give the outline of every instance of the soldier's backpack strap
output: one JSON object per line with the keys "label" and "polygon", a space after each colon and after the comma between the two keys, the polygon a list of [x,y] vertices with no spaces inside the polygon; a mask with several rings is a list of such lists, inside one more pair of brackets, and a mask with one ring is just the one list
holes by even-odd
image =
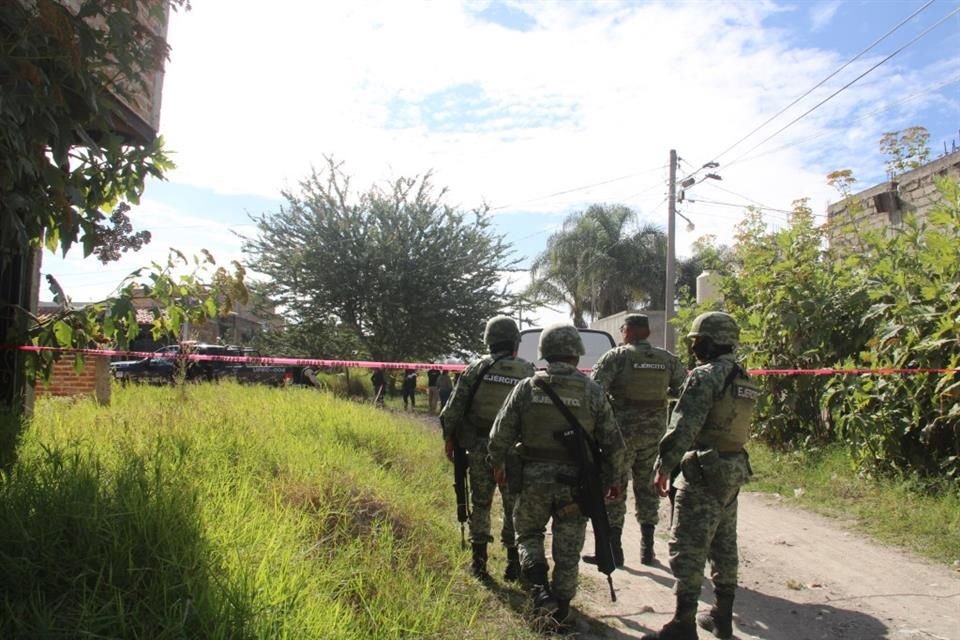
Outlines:
{"label": "soldier's backpack strap", "polygon": [[746,371],[737,363],[734,363],[733,370],[725,377],[723,386],[720,395],[723,395],[738,376],[742,374],[747,377]]}
{"label": "soldier's backpack strap", "polygon": [[468,395],[464,408],[463,415],[466,420],[476,394],[487,372],[499,361],[512,355],[508,353],[505,353],[495,358],[480,370],[476,379],[470,389]]}

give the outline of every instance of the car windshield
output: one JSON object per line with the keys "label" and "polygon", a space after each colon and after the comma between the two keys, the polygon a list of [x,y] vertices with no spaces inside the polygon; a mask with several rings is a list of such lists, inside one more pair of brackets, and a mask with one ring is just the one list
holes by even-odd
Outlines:
{"label": "car windshield", "polygon": [[[616,346],[615,341],[611,335],[605,331],[586,329],[579,329],[586,353],[581,357],[578,365],[579,369],[590,369],[605,352]],[[537,349],[542,328],[522,330],[518,356],[533,363],[539,368],[544,368],[547,363],[537,357]]]}

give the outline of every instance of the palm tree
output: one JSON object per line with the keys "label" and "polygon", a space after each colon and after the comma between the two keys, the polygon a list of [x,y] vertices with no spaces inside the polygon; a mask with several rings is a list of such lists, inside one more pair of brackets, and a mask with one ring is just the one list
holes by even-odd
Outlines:
{"label": "palm tree", "polygon": [[534,260],[531,270],[532,282],[526,294],[542,302],[563,302],[570,306],[572,320],[577,327],[586,327],[585,314],[589,313],[592,318],[603,317],[638,304],[649,306],[662,303],[666,253],[666,238],[658,227],[646,224],[632,233],[627,228],[638,218],[632,210],[622,205],[591,205],[587,210],[573,213],[565,220],[562,228],[548,239],[546,250]]}

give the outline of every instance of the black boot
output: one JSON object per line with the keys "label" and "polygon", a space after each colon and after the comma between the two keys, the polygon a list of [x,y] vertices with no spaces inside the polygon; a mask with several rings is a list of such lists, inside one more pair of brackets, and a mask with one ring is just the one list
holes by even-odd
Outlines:
{"label": "black boot", "polygon": [[570,600],[559,599],[557,600],[558,606],[556,611],[551,616],[553,622],[559,630],[563,630],[571,628],[572,620],[570,608]]}
{"label": "black boot", "polygon": [[704,613],[697,616],[697,624],[702,628],[713,633],[714,636],[723,640],[728,640],[733,637],[732,624],[733,606],[735,591],[735,585],[715,585],[716,604],[710,609],[709,613]]}
{"label": "black boot", "polygon": [[676,611],[673,619],[666,624],[660,631],[642,636],[640,640],[698,640],[696,626],[697,598],[678,595],[676,599]]}
{"label": "black boot", "polygon": [[618,527],[611,527],[610,531],[611,535],[611,545],[615,566],[618,568],[623,568],[625,563],[624,554],[622,546],[622,529]]}
{"label": "black boot", "polygon": [[655,555],[654,552],[654,541],[655,525],[651,524],[641,524],[641,531],[642,535],[641,544],[641,563],[648,566],[654,564]]}
{"label": "black boot", "polygon": [[[611,550],[615,566],[618,568],[624,568],[624,555],[622,545],[622,528],[610,527],[610,536]],[[593,565],[599,564],[595,555],[585,555],[581,557],[585,563]]]}
{"label": "black boot", "polygon": [[521,572],[518,549],[515,547],[507,547],[507,563],[504,574],[503,579],[510,582],[517,582],[520,578]]}
{"label": "black boot", "polygon": [[487,543],[472,543],[472,557],[471,574],[475,577],[483,581],[491,579],[486,569],[487,561]]}
{"label": "black boot", "polygon": [[523,574],[530,587],[534,610],[534,614],[540,616],[551,616],[559,609],[559,604],[550,591],[547,574],[548,570],[547,565],[538,563],[530,567],[523,569]]}

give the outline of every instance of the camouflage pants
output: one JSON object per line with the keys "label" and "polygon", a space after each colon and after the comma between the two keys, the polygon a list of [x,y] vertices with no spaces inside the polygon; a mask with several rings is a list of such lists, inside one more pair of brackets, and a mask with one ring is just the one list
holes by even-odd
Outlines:
{"label": "camouflage pants", "polygon": [[664,430],[650,430],[648,426],[645,430],[638,430],[625,437],[626,444],[624,460],[625,466],[629,470],[628,474],[620,478],[621,495],[606,506],[611,527],[623,529],[627,507],[626,503],[627,497],[626,489],[628,482],[632,477],[637,521],[641,524],[657,524],[660,498],[651,488],[651,482],[653,478],[653,467],[658,454],[658,444]]}
{"label": "camouflage pants", "polygon": [[[493,474],[493,469],[487,459],[488,439],[479,439],[474,447],[468,451],[471,500],[471,513],[469,521],[470,539],[472,543],[490,543],[494,540],[491,534],[491,510],[494,493],[497,489]],[[511,492],[500,490],[504,513],[501,534],[502,544],[508,548],[516,547],[513,513],[515,497]]]}
{"label": "camouflage pants", "polygon": [[587,520],[576,503],[572,486],[557,481],[557,475],[576,476],[576,468],[569,465],[527,462],[523,471],[523,485],[514,508],[514,515],[521,566],[526,570],[538,564],[546,564],[544,541],[546,524],[551,521],[553,570],[551,588],[556,598],[570,600],[576,595],[580,554],[584,544]]}
{"label": "camouflage pants", "polygon": [[687,595],[694,599],[700,596],[705,561],[710,560],[711,578],[715,587],[719,585],[736,586],[738,567],[737,526],[738,494],[742,481],[733,480],[723,487],[709,486],[703,482],[682,482],[676,493],[673,512],[673,526],[669,543],[670,565],[676,581],[674,592],[679,595]]}

